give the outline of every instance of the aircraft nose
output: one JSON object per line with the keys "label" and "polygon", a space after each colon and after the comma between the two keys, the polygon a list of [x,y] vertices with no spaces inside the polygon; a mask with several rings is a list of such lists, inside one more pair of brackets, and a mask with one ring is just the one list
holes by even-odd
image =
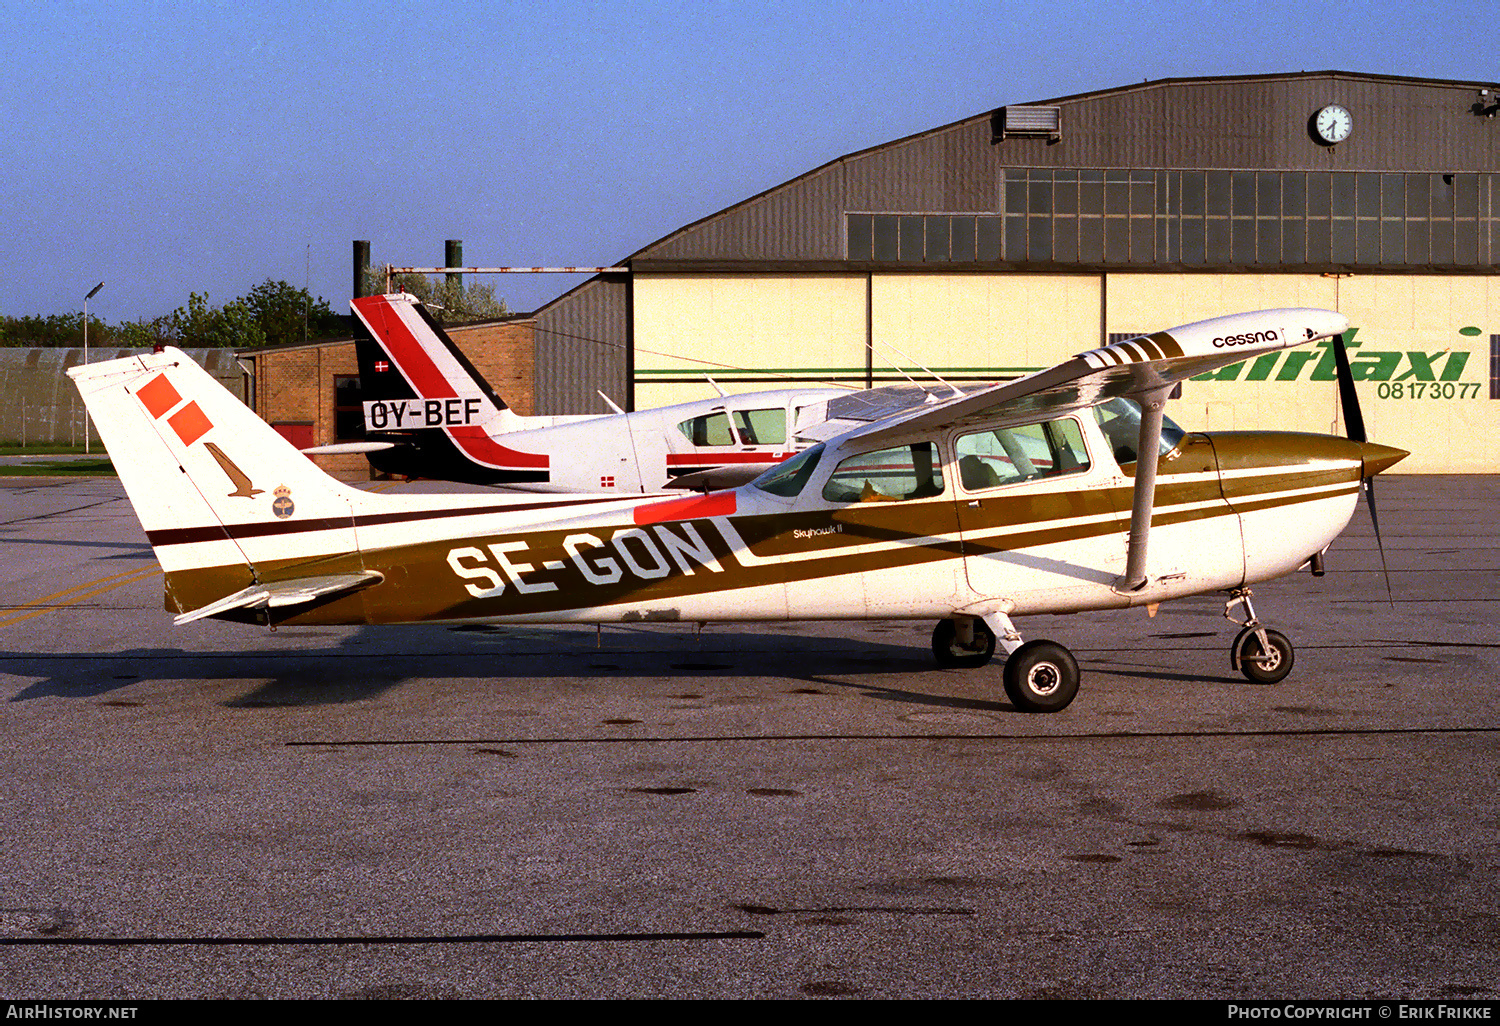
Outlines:
{"label": "aircraft nose", "polygon": [[1409,455],[1409,451],[1372,442],[1359,443],[1363,465],[1362,477],[1369,478],[1389,468]]}

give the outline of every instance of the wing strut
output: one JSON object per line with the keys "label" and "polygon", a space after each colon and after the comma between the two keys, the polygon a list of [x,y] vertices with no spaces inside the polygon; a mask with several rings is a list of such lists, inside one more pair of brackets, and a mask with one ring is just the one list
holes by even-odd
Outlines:
{"label": "wing strut", "polygon": [[1139,429],[1132,512],[1125,573],[1116,589],[1123,592],[1137,591],[1147,583],[1146,563],[1165,404],[1171,388],[1164,387],[1143,394],[1138,398],[1142,411]]}

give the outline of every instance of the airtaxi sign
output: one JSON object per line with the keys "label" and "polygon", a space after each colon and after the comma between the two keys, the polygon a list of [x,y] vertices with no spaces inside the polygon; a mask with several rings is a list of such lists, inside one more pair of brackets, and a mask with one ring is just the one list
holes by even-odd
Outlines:
{"label": "airtaxi sign", "polygon": [[[1476,380],[1462,381],[1472,353],[1466,348],[1365,349],[1355,327],[1345,335],[1353,380],[1380,382],[1378,398],[1437,398],[1464,399],[1480,397],[1482,383]],[[1331,340],[1301,349],[1273,352],[1196,377],[1193,381],[1336,381],[1335,358]]]}

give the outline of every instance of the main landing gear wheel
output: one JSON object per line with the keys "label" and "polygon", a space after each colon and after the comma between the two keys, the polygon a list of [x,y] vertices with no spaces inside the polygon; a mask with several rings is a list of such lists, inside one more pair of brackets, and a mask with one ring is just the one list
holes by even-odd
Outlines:
{"label": "main landing gear wheel", "polygon": [[963,647],[958,640],[956,622],[950,618],[940,620],[933,631],[932,648],[937,664],[946,668],[972,668],[986,665],[992,658],[996,645],[995,635],[983,621],[977,618],[973,620],[973,634],[974,648]]}
{"label": "main landing gear wheel", "polygon": [[1024,712],[1057,712],[1067,707],[1077,694],[1079,683],[1079,669],[1073,655],[1062,645],[1047,640],[1033,640],[1022,645],[1011,653],[1005,664],[1003,673],[1005,690],[1012,703]]}
{"label": "main landing gear wheel", "polygon": [[1275,684],[1286,678],[1293,668],[1294,658],[1293,648],[1286,636],[1275,630],[1264,630],[1270,650],[1264,649],[1257,634],[1257,627],[1246,626],[1237,636],[1232,646],[1232,656],[1240,671],[1252,682],[1264,684]]}

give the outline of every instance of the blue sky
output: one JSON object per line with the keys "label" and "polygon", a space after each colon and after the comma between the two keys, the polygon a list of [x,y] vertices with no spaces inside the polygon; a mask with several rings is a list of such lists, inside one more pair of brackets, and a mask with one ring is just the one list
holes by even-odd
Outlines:
{"label": "blue sky", "polygon": [[[304,285],[347,313],[352,239],[370,239],[376,263],[441,264],[445,238],[463,239],[466,264],[487,265],[608,264],[675,229],[841,155],[1002,106],[1160,78],[1327,69],[1475,81],[1500,81],[1493,6],[1475,3],[1171,2],[944,3],[846,2],[449,2],[41,3],[0,0],[0,86],[7,151],[0,177],[0,314],[19,315],[75,311],[96,281],[107,282],[89,310],[110,322],[168,314],[196,290],[218,305],[270,277]],[[514,309],[531,309],[567,288],[570,280],[492,278]]]}

